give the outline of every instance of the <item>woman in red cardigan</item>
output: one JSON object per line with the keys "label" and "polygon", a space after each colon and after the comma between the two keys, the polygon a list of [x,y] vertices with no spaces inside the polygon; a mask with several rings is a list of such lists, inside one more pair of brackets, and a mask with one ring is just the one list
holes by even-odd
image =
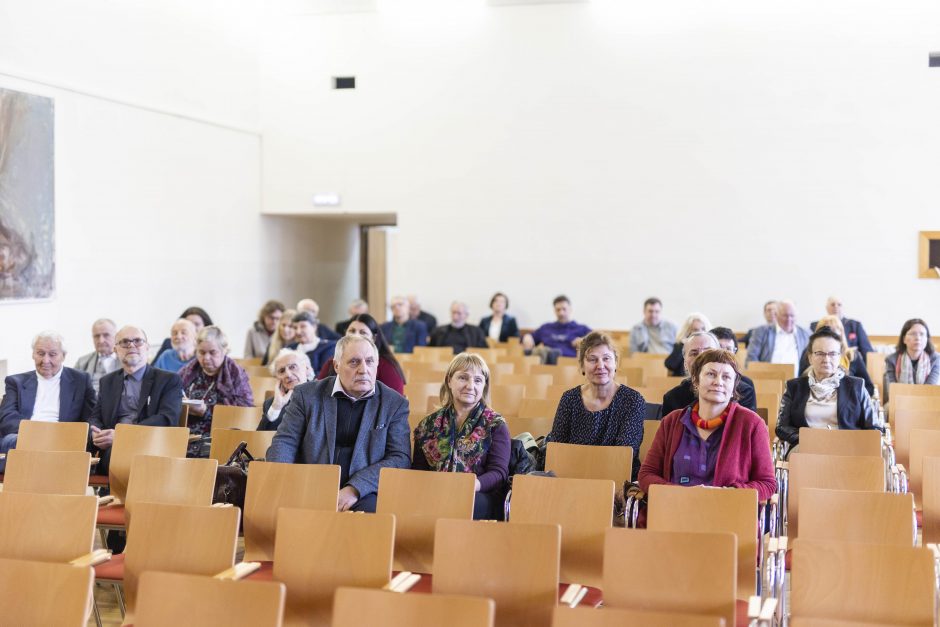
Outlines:
{"label": "woman in red cardigan", "polygon": [[698,401],[690,407],[676,410],[665,416],[639,471],[638,480],[641,489],[647,493],[651,484],[745,488],[755,488],[761,501],[768,500],[777,489],[767,427],[757,414],[737,404],[734,400],[736,385],[741,376],[734,356],[729,351],[714,349],[700,354],[691,365],[690,376]]}

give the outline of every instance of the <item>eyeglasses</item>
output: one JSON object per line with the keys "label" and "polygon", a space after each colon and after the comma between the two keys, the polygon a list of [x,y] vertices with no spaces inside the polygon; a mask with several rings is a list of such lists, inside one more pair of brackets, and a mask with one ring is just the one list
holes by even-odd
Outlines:
{"label": "eyeglasses", "polygon": [[117,345],[123,348],[129,348],[132,346],[137,347],[141,347],[146,344],[146,340],[142,338],[125,338],[118,342],[117,341]]}
{"label": "eyeglasses", "polygon": [[814,357],[820,359],[826,358],[831,359],[835,359],[841,356],[841,352],[830,352],[814,351],[813,354]]}

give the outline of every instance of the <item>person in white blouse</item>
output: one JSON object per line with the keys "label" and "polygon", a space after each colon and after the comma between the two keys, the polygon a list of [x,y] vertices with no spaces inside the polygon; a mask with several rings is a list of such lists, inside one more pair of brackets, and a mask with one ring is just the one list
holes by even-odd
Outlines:
{"label": "person in white blouse", "polygon": [[274,396],[265,400],[262,406],[262,417],[257,429],[258,431],[274,430],[278,428],[282,411],[291,399],[293,389],[298,385],[314,379],[314,372],[310,361],[307,355],[299,350],[287,349],[282,349],[275,358],[270,370],[278,380],[278,384],[275,389]]}

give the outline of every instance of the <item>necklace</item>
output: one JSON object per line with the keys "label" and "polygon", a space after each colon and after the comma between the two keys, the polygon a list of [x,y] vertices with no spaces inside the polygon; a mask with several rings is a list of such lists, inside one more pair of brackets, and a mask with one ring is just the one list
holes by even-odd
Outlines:
{"label": "necklace", "polygon": [[698,415],[699,404],[695,403],[692,409],[692,422],[699,428],[705,430],[711,430],[717,428],[725,422],[729,413],[730,407],[730,403],[719,416],[710,420],[706,420]]}

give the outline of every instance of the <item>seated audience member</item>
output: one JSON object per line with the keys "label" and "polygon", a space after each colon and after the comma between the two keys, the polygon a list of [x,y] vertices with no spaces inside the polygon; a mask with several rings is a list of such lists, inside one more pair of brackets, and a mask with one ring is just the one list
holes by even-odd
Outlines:
{"label": "seated audience member", "polygon": [[[733,354],[738,347],[734,344],[734,335],[731,330],[723,327],[716,327],[712,332],[702,331],[693,333],[683,345],[686,372],[696,357],[707,350],[720,349],[728,350]],[[662,400],[662,416],[667,415],[673,411],[692,406],[697,400],[697,395],[693,387],[691,379],[687,376],[677,386],[666,392]],[[749,410],[756,412],[756,394],[753,383],[748,377],[741,375],[737,385],[738,403]],[[715,332],[719,332],[725,337],[730,336],[730,340],[723,340]],[[727,346],[731,343],[733,350]]]}
{"label": "seated audience member", "polygon": [[258,318],[247,332],[244,353],[245,359],[256,358],[263,358],[266,354],[272,339],[276,334],[280,320],[286,308],[279,300],[269,300],[262,307],[258,314]]}
{"label": "seated audience member", "polygon": [[410,319],[421,321],[425,326],[429,332],[438,326],[436,317],[422,309],[416,295],[412,294],[408,296],[408,314]]}
{"label": "seated audience member", "polygon": [[756,489],[760,501],[768,500],[776,490],[774,467],[771,459],[767,426],[757,414],[739,405],[734,399],[740,373],[734,357],[730,352],[722,350],[707,350],[699,355],[690,366],[690,376],[698,401],[691,406],[676,410],[665,416],[639,471],[639,488],[648,493],[651,484],[669,484],[685,486],[706,486]]}
{"label": "seated audience member", "polygon": [[489,369],[480,355],[461,353],[450,362],[440,393],[441,409],[424,418],[414,430],[414,454],[412,469],[447,472],[467,472],[476,474],[473,519],[502,519],[510,453],[510,435],[508,427],[501,415],[486,405],[490,382]]}
{"label": "seated audience member", "polygon": [[215,405],[222,405],[252,407],[254,401],[247,372],[228,356],[229,346],[227,338],[217,326],[209,326],[202,329],[197,336],[196,358],[181,369],[179,373],[187,399],[201,402],[189,404],[189,427],[193,434],[205,436],[211,433],[212,412]]}
{"label": "seated audience member", "polygon": [[[843,336],[845,341],[850,348],[857,348],[861,355],[863,362],[866,358],[868,353],[875,351],[862,324],[858,321],[844,317],[842,313],[843,306],[841,298],[830,296],[827,300],[826,305],[827,315],[836,317],[840,320],[844,330]],[[822,321],[811,322],[810,330],[815,332],[818,324]]]}
{"label": "seated audience member", "polygon": [[266,399],[262,406],[262,418],[256,430],[260,431],[277,430],[282,411],[290,400],[294,389],[299,384],[314,380],[314,373],[309,359],[305,353],[296,350],[282,349],[275,358],[270,371],[278,379],[278,384],[272,397]]}
{"label": "seated audience member", "polygon": [[807,331],[796,324],[796,313],[794,304],[786,299],[777,303],[776,323],[754,329],[748,348],[747,359],[748,363],[753,361],[786,364],[793,364],[795,374],[800,356],[806,350],[809,335]]}
{"label": "seated audience member", "polygon": [[382,324],[381,329],[386,339],[393,348],[395,353],[412,353],[415,346],[427,346],[428,329],[423,321],[410,319],[408,302],[404,297],[396,296],[391,299],[390,304],[393,319]]}
{"label": "seated audience member", "polygon": [[409,468],[411,464],[407,399],[376,380],[378,350],[372,342],[360,335],[346,335],[337,342],[334,359],[338,376],[296,386],[291,400],[282,413],[281,423],[265,458],[269,462],[320,464],[337,464],[341,469],[338,510],[375,511],[379,474],[382,467]]}
{"label": "seated audience member", "polygon": [[297,305],[297,313],[310,312],[317,321],[317,336],[322,339],[327,340],[337,340],[341,336],[327,326],[319,322],[319,314],[320,308],[317,302],[310,298],[300,300]]}
{"label": "seated audience member", "polygon": [[368,313],[368,303],[362,299],[354,299],[350,305],[348,312],[350,317],[349,319],[338,322],[335,327],[335,331],[341,336],[345,335],[349,324],[356,315]]}
{"label": "seated audience member", "polygon": [[583,337],[592,332],[590,328],[573,320],[571,302],[566,296],[560,295],[553,300],[554,311],[556,316],[556,321],[543,324],[534,332],[523,336],[522,345],[527,354],[538,355],[543,363],[550,364],[556,364],[559,356],[572,357],[577,356],[577,349]]}
{"label": "seated audience member", "polygon": [[172,372],[178,372],[195,357],[196,341],[197,334],[195,325],[188,319],[180,318],[171,326],[171,349],[162,353],[153,363],[154,367]]}
{"label": "seated audience member", "polygon": [[429,345],[440,347],[448,346],[452,347],[455,354],[466,352],[470,348],[488,348],[486,338],[481,328],[467,323],[468,309],[465,303],[456,301],[451,304],[450,312],[451,316],[451,324],[436,327],[431,334]]}
{"label": "seated audience member", "polygon": [[662,318],[662,304],[659,298],[652,297],[644,301],[643,320],[632,327],[630,334],[630,349],[632,353],[671,354],[676,340],[676,328],[674,324]]}
{"label": "seated audience member", "polygon": [[885,358],[885,374],[884,397],[887,402],[891,383],[936,385],[940,380],[940,356],[933,345],[927,325],[922,319],[914,318],[906,321],[902,327],[895,353]]}
{"label": "seated audience member", "polygon": [[775,434],[790,445],[791,449],[799,444],[799,429],[803,427],[827,429],[871,429],[880,428],[872,401],[861,379],[847,374],[840,364],[846,350],[843,338],[830,327],[822,326],[810,337],[809,346],[811,364],[802,376],[788,381],[781,402]]}
{"label": "seated audience member", "polygon": [[156,426],[177,426],[180,420],[183,393],[180,375],[147,365],[149,346],[145,332],[137,327],[125,326],[116,334],[116,350],[122,369],[111,373],[102,378],[99,397],[89,420],[92,444],[101,451],[102,461],[94,472],[107,476],[110,448],[113,442],[115,425],[122,423]]}
{"label": "seated audience member", "polygon": [[[827,315],[820,319],[815,330],[827,327],[833,330],[841,339],[843,351],[839,366],[845,374],[862,379],[869,395],[873,396],[875,392],[875,387],[869,376],[865,362],[860,351],[847,345],[841,320],[836,315]],[[805,375],[812,361],[810,357],[811,348],[808,347],[801,356],[799,367],[799,375]]]}
{"label": "seated audience member", "polygon": [[579,363],[585,379],[584,383],[563,393],[559,402],[548,440],[563,443],[609,446],[631,446],[633,450],[633,468],[631,476],[635,478],[639,465],[639,448],[643,438],[645,410],[645,401],[637,391],[615,381],[619,358],[617,349],[611,338],[600,332],[591,332],[584,337],[579,347]]}
{"label": "seated audience member", "polygon": [[311,362],[312,366],[316,372],[326,363],[331,360],[336,342],[318,337],[318,324],[316,319],[309,311],[300,311],[293,317],[294,341],[287,347],[306,353]]}
{"label": "seated audience member", "polygon": [[[213,325],[211,318],[205,310],[197,306],[193,306],[184,310],[180,317],[190,320],[195,326],[197,334],[204,327]],[[164,352],[171,349],[172,345],[170,338],[166,338],[162,343],[153,360],[155,360]]]}
{"label": "seated audience member", "polygon": [[509,302],[507,296],[501,292],[497,292],[491,299],[490,303],[491,315],[483,317],[480,323],[480,327],[486,336],[498,342],[506,342],[509,337],[519,337],[520,332],[515,318],[508,313]]}
{"label": "seated audience member", "polygon": [[89,373],[64,366],[66,350],[62,336],[52,331],[43,331],[32,340],[32,355],[36,370],[5,377],[5,391],[0,407],[0,453],[6,453],[10,448],[15,448],[20,422],[26,420],[49,422],[87,422],[92,413],[96,398]]}
{"label": "seated audience member", "polygon": [[677,340],[673,347],[672,351],[665,360],[664,363],[671,376],[685,376],[687,373],[683,351],[683,343],[691,334],[707,330],[713,326],[704,314],[698,313],[692,313],[687,318],[680,329],[677,335]]}
{"label": "seated audience member", "polygon": [[115,323],[109,319],[103,318],[93,322],[92,333],[95,350],[88,354],[79,357],[75,364],[74,368],[87,373],[91,376],[92,386],[97,394],[100,380],[103,376],[120,368],[120,364],[114,351],[114,337],[117,329]]}
{"label": "seated audience member", "polygon": [[[777,301],[772,300],[766,302],[763,307],[763,313],[766,325],[774,325],[776,322],[777,308],[778,304]],[[746,332],[741,341],[745,344],[745,348],[749,346],[750,340],[755,330],[761,327],[753,327]]]}
{"label": "seated audience member", "polygon": [[[391,350],[378,324],[370,314],[358,314],[351,319],[346,331],[346,335],[358,335],[367,338],[377,346],[379,358],[377,369],[377,380],[399,393],[403,394],[405,380],[403,370]],[[334,366],[335,362],[331,359],[323,365],[317,376],[319,380],[336,374]]]}
{"label": "seated audience member", "polygon": [[267,350],[265,354],[262,358],[262,365],[269,365],[280,351],[281,349],[285,348],[293,342],[295,334],[293,324],[293,318],[297,312],[291,308],[284,311],[278,324],[277,331],[272,337]]}

